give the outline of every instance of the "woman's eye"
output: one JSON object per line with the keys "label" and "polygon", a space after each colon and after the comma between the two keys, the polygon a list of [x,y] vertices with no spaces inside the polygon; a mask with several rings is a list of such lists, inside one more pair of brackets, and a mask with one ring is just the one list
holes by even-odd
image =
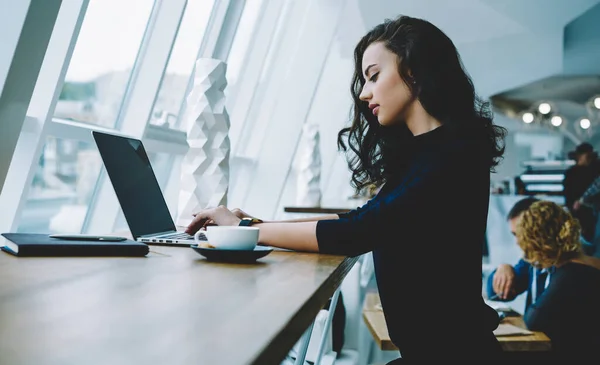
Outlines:
{"label": "woman's eye", "polygon": [[377,79],[379,73],[374,73],[376,74],[373,74],[369,80],[372,82],[375,82]]}

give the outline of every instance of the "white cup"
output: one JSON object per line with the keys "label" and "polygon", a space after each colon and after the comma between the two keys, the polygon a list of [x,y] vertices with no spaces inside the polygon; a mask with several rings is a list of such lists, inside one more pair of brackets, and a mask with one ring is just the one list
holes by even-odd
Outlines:
{"label": "white cup", "polygon": [[257,246],[259,235],[259,227],[237,226],[207,226],[205,231],[198,231],[194,236],[195,243],[200,245],[204,241],[199,241],[199,237],[200,232],[204,232],[208,240],[208,244],[218,249],[229,250],[252,250]]}

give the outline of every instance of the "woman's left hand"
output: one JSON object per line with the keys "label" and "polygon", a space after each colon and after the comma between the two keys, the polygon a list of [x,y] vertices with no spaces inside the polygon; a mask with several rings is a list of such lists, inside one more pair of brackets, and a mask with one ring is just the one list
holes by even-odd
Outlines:
{"label": "woman's left hand", "polygon": [[220,206],[215,208],[210,208],[202,210],[194,214],[194,219],[188,226],[185,231],[187,234],[194,234],[209,223],[221,226],[238,226],[241,220],[232,212],[224,206]]}

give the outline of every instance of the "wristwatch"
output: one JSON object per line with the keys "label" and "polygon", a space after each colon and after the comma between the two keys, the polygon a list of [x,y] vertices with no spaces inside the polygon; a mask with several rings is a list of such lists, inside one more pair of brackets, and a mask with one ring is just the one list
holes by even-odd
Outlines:
{"label": "wristwatch", "polygon": [[251,226],[254,224],[259,223],[263,223],[263,220],[257,218],[253,218],[245,217],[247,218],[242,218],[240,222],[239,221],[239,226]]}

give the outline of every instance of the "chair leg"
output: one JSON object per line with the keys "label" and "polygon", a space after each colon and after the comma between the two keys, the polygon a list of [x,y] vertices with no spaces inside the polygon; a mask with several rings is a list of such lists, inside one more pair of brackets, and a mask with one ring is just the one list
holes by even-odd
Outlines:
{"label": "chair leg", "polygon": [[304,365],[306,356],[312,332],[314,325],[314,320],[309,327],[305,332],[302,337],[299,349],[294,365]]}
{"label": "chair leg", "polygon": [[332,321],[339,296],[340,292],[340,287],[334,293],[330,304],[326,321],[324,325],[322,336],[321,336],[314,365],[320,365],[321,359],[323,355],[324,348]]}

